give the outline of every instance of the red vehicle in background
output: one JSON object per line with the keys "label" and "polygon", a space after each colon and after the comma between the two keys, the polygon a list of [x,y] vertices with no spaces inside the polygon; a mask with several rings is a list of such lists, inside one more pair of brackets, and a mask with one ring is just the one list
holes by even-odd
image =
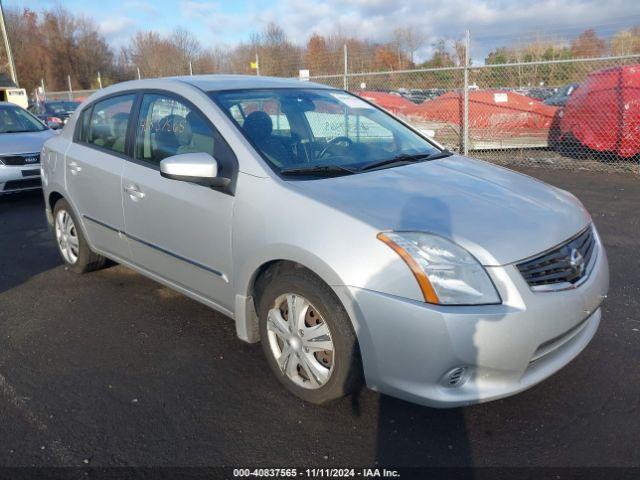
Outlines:
{"label": "red vehicle in background", "polygon": [[590,74],[586,79],[569,98],[560,119],[560,140],[574,139],[584,146],[599,152],[610,152],[624,158],[630,158],[640,153],[640,65],[636,64],[598,71]]}
{"label": "red vehicle in background", "polygon": [[369,101],[394,114],[406,114],[406,112],[416,106],[414,103],[399,95],[390,93],[374,91],[357,91],[356,94],[362,98]]}

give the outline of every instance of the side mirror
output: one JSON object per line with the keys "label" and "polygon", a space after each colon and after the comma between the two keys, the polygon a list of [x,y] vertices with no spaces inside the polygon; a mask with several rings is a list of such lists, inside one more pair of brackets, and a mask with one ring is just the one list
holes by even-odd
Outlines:
{"label": "side mirror", "polygon": [[226,187],[230,184],[231,180],[227,178],[217,176],[218,172],[218,165],[216,160],[210,154],[203,152],[197,153],[188,153],[171,156],[164,159],[160,162],[160,176],[170,179],[189,182],[216,188],[221,188]]}

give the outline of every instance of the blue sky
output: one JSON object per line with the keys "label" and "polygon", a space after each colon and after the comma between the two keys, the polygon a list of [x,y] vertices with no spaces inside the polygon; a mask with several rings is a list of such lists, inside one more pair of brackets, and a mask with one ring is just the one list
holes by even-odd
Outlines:
{"label": "blue sky", "polygon": [[139,29],[153,29],[167,34],[177,27],[189,29],[207,46],[224,44],[231,45],[248,39],[251,33],[260,30],[271,20],[280,24],[294,42],[304,43],[313,31],[325,34],[341,31],[348,34],[380,41],[387,41],[395,27],[409,25],[419,28],[427,39],[418,56],[423,57],[430,55],[431,45],[439,37],[461,38],[466,27],[471,30],[473,57],[481,57],[494,46],[517,40],[526,40],[538,34],[547,37],[570,39],[588,27],[595,27],[599,34],[608,37],[618,29],[640,24],[640,1],[636,0],[347,0],[244,0],[218,1],[192,0],[114,0],[103,1],[69,0],[62,1],[28,0],[4,0],[5,7],[28,7],[38,10],[59,5],[94,19],[113,46],[125,45],[132,33]]}

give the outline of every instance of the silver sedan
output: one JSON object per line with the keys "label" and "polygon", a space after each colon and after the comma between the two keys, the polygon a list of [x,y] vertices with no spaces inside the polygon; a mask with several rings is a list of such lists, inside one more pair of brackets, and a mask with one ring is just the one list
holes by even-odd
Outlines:
{"label": "silver sedan", "polygon": [[229,76],[197,76],[127,82],[107,88],[89,97],[72,116],[62,134],[48,141],[43,152],[43,183],[48,215],[63,259],[78,274],[101,267],[109,257],[232,318],[241,341],[261,342],[269,365],[282,384],[297,396],[317,404],[336,399],[365,385],[375,390],[429,406],[450,407],[498,399],[527,389],[562,368],[585,348],[598,328],[609,279],[606,254],[596,228],[586,210],[573,195],[516,172],[448,152],[410,126],[351,93],[312,83],[261,77]]}
{"label": "silver sedan", "polygon": [[0,102],[0,194],[36,189],[41,188],[40,173],[40,153],[44,143],[48,139],[54,134],[52,130],[43,125],[41,121],[28,112],[17,105],[5,102]]}

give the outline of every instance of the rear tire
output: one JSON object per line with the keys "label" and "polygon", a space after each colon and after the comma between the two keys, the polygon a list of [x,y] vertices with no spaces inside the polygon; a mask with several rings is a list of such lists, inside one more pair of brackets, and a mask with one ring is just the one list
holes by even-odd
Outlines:
{"label": "rear tire", "polygon": [[89,246],[85,238],[79,223],[67,201],[62,198],[55,203],[53,210],[54,228],[54,234],[58,250],[65,264],[75,272],[81,274],[102,268],[106,262],[106,258],[92,251]]}
{"label": "rear tire", "polygon": [[259,310],[259,325],[262,347],[270,368],[287,390],[302,399],[315,404],[323,404],[342,397],[359,389],[362,384],[362,369],[357,339],[348,315],[333,291],[314,274],[302,268],[287,268],[267,272],[258,286]]}

